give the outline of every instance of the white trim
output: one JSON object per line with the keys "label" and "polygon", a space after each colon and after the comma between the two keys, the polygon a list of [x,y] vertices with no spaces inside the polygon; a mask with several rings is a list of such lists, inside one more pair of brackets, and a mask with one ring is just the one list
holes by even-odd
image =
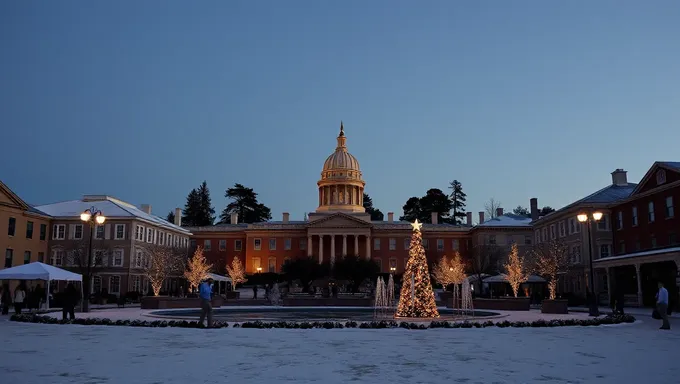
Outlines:
{"label": "white trim", "polygon": [[[124,253],[124,249],[120,248],[116,248],[112,250],[111,255],[111,267],[120,267],[124,266],[124,257],[125,257]],[[121,259],[121,263],[119,264],[116,263],[116,252],[120,250]]]}
{"label": "white trim", "polygon": [[[261,238],[254,238],[254,250],[258,250],[257,251],[261,250],[262,246],[261,242]],[[259,246],[258,244],[259,242]]]}
{"label": "white trim", "polygon": [[[52,239],[55,240],[65,240],[66,238],[66,224],[54,224],[53,227],[53,232]],[[63,230],[63,235],[59,236],[60,229]]]}
{"label": "white trim", "polygon": [[[126,229],[126,224],[115,224],[114,231],[114,240],[123,240],[125,239]],[[118,234],[118,228],[121,227],[122,227],[122,237],[119,237]]]}
{"label": "white trim", "polygon": [[[114,295],[119,295],[121,292],[122,279],[120,275],[111,275],[109,276],[108,293]],[[112,288],[114,278],[118,278],[118,290],[114,291]]]}
{"label": "white trim", "polygon": [[[84,235],[84,225],[82,224],[75,224],[73,228],[73,239],[78,240],[82,240]],[[80,237],[77,236],[77,229],[80,228]]]}

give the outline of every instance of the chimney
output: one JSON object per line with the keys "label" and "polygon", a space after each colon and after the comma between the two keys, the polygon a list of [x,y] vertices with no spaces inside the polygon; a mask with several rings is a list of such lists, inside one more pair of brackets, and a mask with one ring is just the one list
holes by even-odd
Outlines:
{"label": "chimney", "polygon": [[147,214],[151,215],[151,205],[147,204],[142,204],[141,206],[141,210]]}
{"label": "chimney", "polygon": [[233,224],[238,224],[238,213],[231,213],[231,219],[230,223]]}
{"label": "chimney", "polygon": [[288,224],[289,222],[289,213],[285,212],[283,214],[283,222],[284,224]]}
{"label": "chimney", "polygon": [[537,198],[531,198],[530,201],[530,209],[531,217],[532,221],[536,221],[539,217],[538,202]]}
{"label": "chimney", "polygon": [[174,220],[174,224],[178,226],[181,226],[182,210],[181,208],[175,208]]}
{"label": "chimney", "polygon": [[627,178],[627,173],[628,172],[623,169],[616,169],[615,171],[611,173],[612,177],[612,184],[618,186],[626,186],[628,185]]}
{"label": "chimney", "polygon": [[431,215],[431,220],[432,224],[438,224],[438,213],[436,212],[432,212]]}
{"label": "chimney", "polygon": [[466,225],[468,226],[472,226],[472,212],[467,212],[466,215]]}
{"label": "chimney", "polygon": [[479,224],[480,224],[484,223],[485,219],[485,213],[484,211],[480,211],[479,214]]}
{"label": "chimney", "polygon": [[392,212],[388,212],[388,222],[391,223],[394,221],[394,213]]}
{"label": "chimney", "polygon": [[496,216],[498,217],[503,216],[503,208],[499,207],[496,210]]}

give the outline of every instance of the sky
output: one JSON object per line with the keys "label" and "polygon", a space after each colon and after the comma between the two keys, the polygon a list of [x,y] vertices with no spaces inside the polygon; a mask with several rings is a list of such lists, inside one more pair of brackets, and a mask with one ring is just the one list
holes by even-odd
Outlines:
{"label": "sky", "polygon": [[674,1],[440,1],[358,0],[332,1],[166,1],[137,2],[27,1],[0,1],[0,179],[32,205],[80,198],[84,194],[108,194],[137,205],[152,204],[154,214],[165,216],[172,208],[184,206],[188,192],[206,179],[218,214],[226,205],[225,189],[238,182],[254,189],[277,221],[287,211],[295,221],[317,208],[317,184],[325,158],[333,152],[341,119],[344,123],[349,151],[359,160],[368,192],[377,208],[400,215],[405,201],[434,187],[447,191],[451,179],[459,180],[468,196],[467,211],[479,212],[493,196],[507,211],[537,196],[540,206],[562,207],[611,183],[610,173],[617,168],[627,169],[629,181],[638,182],[654,161],[680,161],[680,2]]}

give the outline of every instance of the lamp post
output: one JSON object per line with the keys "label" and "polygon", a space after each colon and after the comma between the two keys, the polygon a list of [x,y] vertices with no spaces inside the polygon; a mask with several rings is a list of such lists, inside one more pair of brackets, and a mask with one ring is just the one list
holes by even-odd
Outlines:
{"label": "lamp post", "polygon": [[257,267],[257,273],[261,273],[262,272],[262,268],[261,267]]}
{"label": "lamp post", "polygon": [[83,303],[82,308],[84,312],[88,312],[89,306],[85,296],[85,289],[89,287],[93,261],[93,238],[96,225],[102,225],[106,220],[106,218],[101,211],[97,209],[94,206],[85,210],[80,216],[81,221],[87,223],[90,227],[87,261],[85,272],[85,280],[81,287]]}
{"label": "lamp post", "polygon": [[583,213],[577,215],[578,222],[587,224],[588,243],[589,247],[589,282],[591,297],[589,309],[589,316],[600,316],[598,304],[597,293],[595,288],[594,277],[592,242],[591,226],[593,221],[598,222],[602,219],[603,213],[596,211],[590,215]]}

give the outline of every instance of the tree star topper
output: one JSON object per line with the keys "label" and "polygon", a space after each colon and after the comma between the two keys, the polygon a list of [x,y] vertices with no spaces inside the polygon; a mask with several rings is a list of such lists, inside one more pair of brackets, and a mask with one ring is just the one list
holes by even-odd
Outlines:
{"label": "tree star topper", "polygon": [[419,223],[417,219],[416,219],[414,223],[411,223],[414,232],[415,231],[420,231],[421,227],[422,227],[422,223]]}

